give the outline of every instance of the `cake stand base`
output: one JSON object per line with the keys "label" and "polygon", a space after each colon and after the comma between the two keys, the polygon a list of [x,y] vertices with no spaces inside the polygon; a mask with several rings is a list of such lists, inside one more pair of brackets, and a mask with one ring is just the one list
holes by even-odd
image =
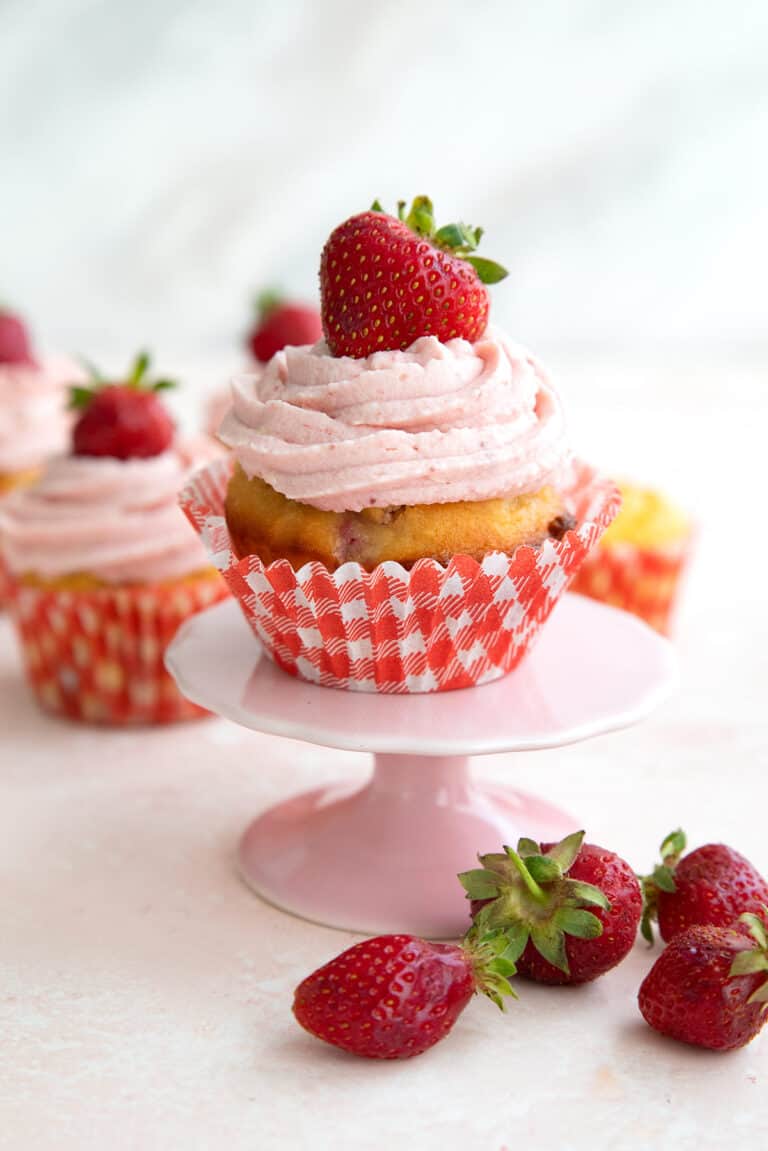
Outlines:
{"label": "cake stand base", "polygon": [[251,824],[242,838],[239,851],[240,872],[247,885],[271,903],[294,914],[331,926],[372,933],[402,931],[434,938],[456,938],[469,926],[467,902],[455,875],[474,866],[478,852],[498,851],[504,843],[516,844],[521,834],[540,840],[555,840],[578,828],[577,821],[540,799],[511,790],[473,783],[466,757],[430,757],[376,754],[373,777],[362,789],[332,786],[301,794],[270,809]]}
{"label": "cake stand base", "polygon": [[439,938],[458,937],[468,926],[468,907],[456,874],[474,866],[478,852],[497,851],[522,836],[554,841],[580,825],[544,800],[471,781],[466,756],[558,747],[636,723],[668,695],[676,680],[674,653],[668,643],[635,618],[582,597],[565,595],[523,663],[508,676],[482,687],[423,696],[389,696],[331,690],[292,678],[268,661],[234,600],[200,614],[182,627],[166,654],[166,662],[184,693],[193,701],[252,729],[330,747],[374,753],[374,773],[366,786],[331,785],[285,801],[261,815],[246,829],[239,850],[240,871],[248,886],[274,905],[316,922],[362,932],[407,932]]}

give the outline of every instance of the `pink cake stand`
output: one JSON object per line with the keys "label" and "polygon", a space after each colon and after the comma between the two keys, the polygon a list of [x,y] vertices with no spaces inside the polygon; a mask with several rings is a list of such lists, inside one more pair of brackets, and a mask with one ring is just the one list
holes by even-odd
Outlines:
{"label": "pink cake stand", "polygon": [[478,852],[494,851],[524,835],[538,840],[559,838],[580,823],[540,798],[472,780],[467,756],[556,747],[631,725],[645,716],[670,693],[677,677],[672,646],[632,616],[579,596],[564,596],[534,647],[517,671],[494,683],[462,691],[414,696],[386,696],[338,691],[305,683],[280,671],[266,656],[234,601],[224,602],[187,621],[173,642],[165,659],[181,690],[194,702],[251,729],[336,748],[374,753],[373,775],[364,786],[330,785],[293,797],[261,814],[245,831],[239,847],[239,869],[249,887],[278,907],[318,923],[368,933],[407,931],[434,938],[457,937],[467,928],[467,905],[455,873],[473,866]]}

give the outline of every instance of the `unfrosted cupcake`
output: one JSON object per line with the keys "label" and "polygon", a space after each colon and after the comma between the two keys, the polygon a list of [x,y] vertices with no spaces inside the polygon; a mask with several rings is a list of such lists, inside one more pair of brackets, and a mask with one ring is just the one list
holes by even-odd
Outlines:
{"label": "unfrosted cupcake", "polygon": [[694,532],[689,516],[660,491],[623,481],[620,486],[623,501],[621,510],[592,553],[588,556],[573,582],[572,590],[635,614],[666,636],[672,630],[682,582],[691,556]]}
{"label": "unfrosted cupcake", "polygon": [[[0,501],[12,491],[34,481],[47,457],[65,448],[70,420],[66,410],[68,386],[83,377],[79,367],[64,357],[38,358],[33,352],[27,330],[19,317],[0,308]],[[4,603],[8,595],[7,575],[0,560],[0,604]]]}
{"label": "unfrosted cupcake", "polygon": [[211,458],[211,449],[177,443],[169,414],[145,377],[148,361],[141,356],[127,382],[75,390],[81,413],[72,430],[72,453],[52,458],[36,483],[11,495],[0,508],[4,557],[13,581],[11,609],[19,634],[29,680],[42,707],[73,718],[102,723],[163,723],[205,714],[181,695],[163,666],[164,651],[183,620],[226,595],[226,588],[177,505],[177,494],[194,465]]}
{"label": "unfrosted cupcake", "polygon": [[572,459],[558,397],[539,361],[488,326],[489,299],[484,285],[505,275],[498,265],[474,255],[481,230],[458,225],[436,230],[429,201],[421,197],[397,220],[375,207],[335,229],[320,260],[324,342],[280,351],[259,374],[234,382],[234,404],[219,433],[234,455],[234,466],[214,468],[190,483],[183,503],[219,561],[232,589],[268,652],[287,671],[327,685],[388,692],[443,690],[493,680],[516,665],[586,553],[615,513],[619,498],[615,488]]}

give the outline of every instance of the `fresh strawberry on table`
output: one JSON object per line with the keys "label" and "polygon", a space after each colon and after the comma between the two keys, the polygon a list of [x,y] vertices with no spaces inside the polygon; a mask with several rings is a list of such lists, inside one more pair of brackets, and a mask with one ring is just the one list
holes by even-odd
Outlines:
{"label": "fresh strawberry on table", "polygon": [[660,1033],[685,1043],[721,1051],[742,1047],[755,1037],[765,1023],[768,1006],[768,935],[763,921],[756,915],[748,913],[740,917],[740,925],[747,931],[705,924],[688,927],[675,935],[659,957],[640,987],[638,998],[639,1008],[647,1023]]}
{"label": "fresh strawberry on table", "polygon": [[516,850],[506,846],[503,852],[479,856],[481,867],[458,875],[470,899],[475,926],[483,931],[502,930],[510,939],[509,957],[517,964],[518,973],[540,982],[555,984],[576,984],[591,981],[617,965],[632,950],[643,906],[639,883],[630,865],[613,852],[584,842],[584,832],[579,830],[556,844],[539,844],[527,838],[520,839]]}
{"label": "fresh strawberry on table", "polygon": [[257,361],[265,363],[286,346],[299,346],[315,344],[322,336],[322,326],[320,314],[316,307],[285,299],[277,293],[270,291],[260,294],[257,300],[257,314],[255,323],[247,337],[247,344],[253,356]]}
{"label": "fresh strawberry on table", "polygon": [[151,381],[147,377],[151,358],[142,352],[134,362],[126,380],[118,382],[107,382],[93,370],[94,380],[91,386],[76,386],[71,389],[70,407],[79,414],[72,433],[74,454],[81,456],[106,456],[121,459],[154,457],[169,448],[174,438],[174,422],[157,392],[174,386],[172,381],[164,379]]}
{"label": "fresh strawberry on table", "polygon": [[732,926],[743,912],[759,914],[768,901],[768,883],[751,863],[734,849],[722,844],[708,844],[685,854],[686,834],[679,829],[665,838],[661,845],[662,861],[649,876],[641,877],[645,903],[641,927],[644,937],[652,942],[652,920],[657,919],[662,940],[669,941],[679,933],[694,925]]}
{"label": "fresh strawberry on table", "polygon": [[398,217],[389,216],[376,201],[370,210],[351,217],[332,232],[322,252],[320,272],[322,327],[332,355],[362,358],[380,350],[408,348],[418,337],[433,335],[443,341],[459,337],[475,342],[487,327],[490,303],[485,285],[497,282],[508,274],[499,264],[474,254],[484,230],[461,223],[436,227],[432,202],[425,195],[416,198],[407,214],[405,202],[398,204]]}
{"label": "fresh strawberry on table", "polygon": [[407,934],[379,936],[354,945],[311,974],[296,988],[293,1007],[295,1018],[310,1034],[356,1055],[380,1059],[401,1059],[420,1054],[446,1036],[475,993],[483,993],[503,1009],[504,997],[515,995],[508,982],[516,970],[508,955],[508,941],[502,933],[480,933],[472,929],[461,944],[431,943]]}
{"label": "fresh strawberry on table", "polygon": [[36,362],[32,353],[31,343],[27,329],[20,317],[7,309],[0,307],[0,364],[14,364],[34,366]]}

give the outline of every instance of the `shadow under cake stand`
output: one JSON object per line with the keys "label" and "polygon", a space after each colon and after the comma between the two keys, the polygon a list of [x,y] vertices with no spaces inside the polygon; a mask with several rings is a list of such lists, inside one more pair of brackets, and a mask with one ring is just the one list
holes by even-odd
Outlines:
{"label": "shadow under cake stand", "polygon": [[474,866],[478,852],[496,851],[523,835],[539,840],[557,839],[581,825],[542,798],[471,779],[467,756],[558,747],[631,725],[644,717],[671,692],[677,677],[672,646],[634,617],[581,596],[567,595],[557,605],[532,651],[515,671],[491,684],[452,692],[408,696],[347,692],[313,685],[287,675],[270,661],[233,599],[191,618],[178,632],[165,659],[182,692],[194,702],[251,729],[334,748],[374,753],[373,774],[365,786],[344,783],[322,787],[286,800],[257,817],[244,832],[239,849],[239,870],[248,886],[275,906],[321,924],[368,933],[404,931],[438,939],[462,935],[468,924],[467,904],[455,874]]}

